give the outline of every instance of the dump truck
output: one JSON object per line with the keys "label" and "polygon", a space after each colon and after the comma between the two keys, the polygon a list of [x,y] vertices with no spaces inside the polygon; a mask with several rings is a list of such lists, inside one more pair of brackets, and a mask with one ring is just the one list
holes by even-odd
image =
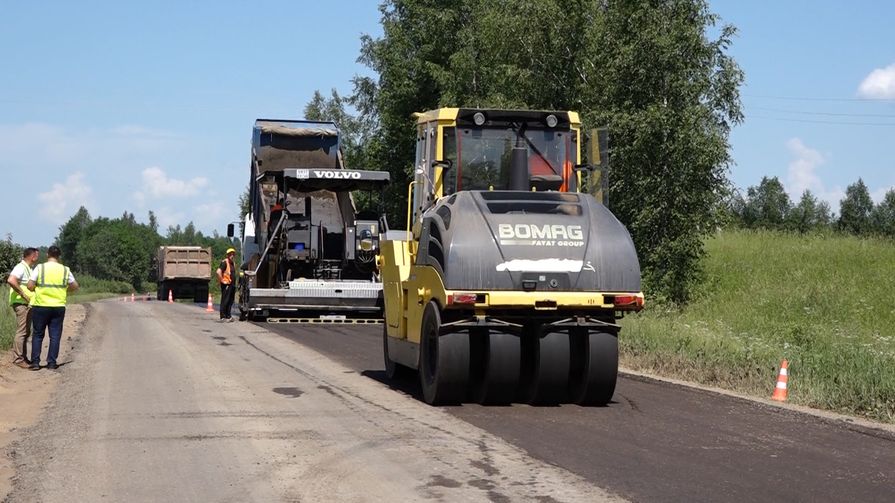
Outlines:
{"label": "dump truck", "polygon": [[206,302],[209,292],[209,283],[212,272],[212,249],[196,246],[160,246],[153,267],[157,284],[157,300],[168,300],[169,295],[175,299],[191,299],[197,302]]}
{"label": "dump truck", "polygon": [[381,266],[385,303],[383,351],[387,377],[393,378],[412,369],[418,371],[424,402],[438,404],[471,401],[503,405],[510,402],[604,404],[611,400],[617,380],[619,317],[644,307],[638,258],[629,232],[602,203],[581,189],[585,176],[594,166],[581,164],[582,128],[578,113],[567,111],[529,111],[446,108],[416,114],[417,141],[414,177],[408,189],[407,231],[390,233],[381,243]]}
{"label": "dump truck", "polygon": [[[371,195],[365,201],[382,201],[381,192],[389,181],[389,172],[345,168],[341,155],[339,130],[333,122],[258,119],[253,128],[249,191],[251,209],[243,222],[241,278],[238,284],[237,303],[241,319],[277,321],[283,320],[305,322],[381,322],[383,303],[377,260],[380,236],[388,226],[381,209],[359,209],[352,193],[359,191]],[[233,236],[234,230],[230,225],[227,234]]]}

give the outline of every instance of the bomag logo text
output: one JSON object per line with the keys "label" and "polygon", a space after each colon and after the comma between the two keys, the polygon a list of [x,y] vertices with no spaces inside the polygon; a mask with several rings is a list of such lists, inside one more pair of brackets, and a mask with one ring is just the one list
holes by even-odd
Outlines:
{"label": "bomag logo text", "polygon": [[582,226],[578,225],[563,225],[559,224],[551,225],[519,224],[498,224],[498,235],[501,245],[557,246],[568,246],[575,247],[584,246]]}
{"label": "bomag logo text", "polygon": [[314,174],[316,178],[337,179],[361,179],[361,173],[357,172],[350,171],[320,170],[313,170]]}

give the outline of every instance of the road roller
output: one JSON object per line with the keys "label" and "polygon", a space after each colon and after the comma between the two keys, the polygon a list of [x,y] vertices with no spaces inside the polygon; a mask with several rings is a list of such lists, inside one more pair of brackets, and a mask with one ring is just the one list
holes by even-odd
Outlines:
{"label": "road roller", "polygon": [[[601,172],[598,134],[585,135],[577,112],[456,108],[443,108],[415,114],[417,135],[414,175],[408,187],[406,231],[389,231],[381,241],[379,259],[385,307],[383,350],[387,377],[391,379],[417,371],[424,401],[433,405],[464,403],[501,404],[505,403],[605,405],[612,400],[618,372],[618,320],[628,312],[642,310],[644,303],[638,257],[629,233],[603,203],[583,189],[583,182]],[[582,163],[582,150],[590,153],[590,163]]]}

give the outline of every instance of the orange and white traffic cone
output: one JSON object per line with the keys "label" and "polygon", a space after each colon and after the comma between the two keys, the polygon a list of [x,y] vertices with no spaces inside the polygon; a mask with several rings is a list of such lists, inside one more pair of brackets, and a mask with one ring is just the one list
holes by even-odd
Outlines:
{"label": "orange and white traffic cone", "polygon": [[788,363],[786,359],[782,360],[782,361],[775,389],[771,398],[772,400],[781,401],[786,401],[787,397],[788,371]]}
{"label": "orange and white traffic cone", "polygon": [[215,312],[214,311],[213,304],[213,298],[211,292],[210,294],[209,292],[207,305],[206,312],[211,313]]}
{"label": "orange and white traffic cone", "polygon": [[132,292],[131,298],[130,300],[131,302],[135,302],[135,293]]}
{"label": "orange and white traffic cone", "polygon": [[173,303],[173,291],[171,290],[169,290],[168,299],[168,303]]}

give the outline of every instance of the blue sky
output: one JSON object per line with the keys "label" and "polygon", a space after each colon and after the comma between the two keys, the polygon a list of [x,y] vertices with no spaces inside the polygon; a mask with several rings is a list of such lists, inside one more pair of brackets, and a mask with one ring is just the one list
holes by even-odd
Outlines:
{"label": "blue sky", "polygon": [[891,29],[895,15],[895,3],[862,0],[850,2],[820,1],[731,1],[712,1],[712,9],[740,30],[730,51],[745,72],[745,85],[741,89],[746,121],[732,132],[731,139],[736,166],[732,167],[731,180],[742,189],[758,183],[763,175],[778,177],[794,199],[806,188],[829,202],[835,212],[846,187],[862,177],[877,202],[895,183],[895,154],[890,146],[895,136],[895,32]]}
{"label": "blue sky", "polygon": [[[203,232],[223,231],[236,216],[237,199],[247,183],[251,124],[256,117],[298,118],[315,89],[349,92],[351,76],[369,71],[356,63],[361,33],[380,34],[377,1],[152,2],[148,3],[88,1],[80,2],[6,2],[0,24],[0,164],[8,182],[0,208],[5,217],[0,232],[25,245],[48,245],[75,210],[84,204],[94,216],[120,216],[126,209],[144,221],[152,208],[163,226],[192,220]],[[895,131],[895,35],[890,27],[895,5],[884,2],[755,2],[716,1],[711,8],[740,29],[731,50],[747,74],[742,94],[748,119],[731,134],[735,165],[730,178],[741,188],[756,184],[763,175],[779,176],[794,197],[807,188],[831,202],[835,211],[846,186],[862,176],[877,200],[895,183],[895,155],[889,145]]]}

